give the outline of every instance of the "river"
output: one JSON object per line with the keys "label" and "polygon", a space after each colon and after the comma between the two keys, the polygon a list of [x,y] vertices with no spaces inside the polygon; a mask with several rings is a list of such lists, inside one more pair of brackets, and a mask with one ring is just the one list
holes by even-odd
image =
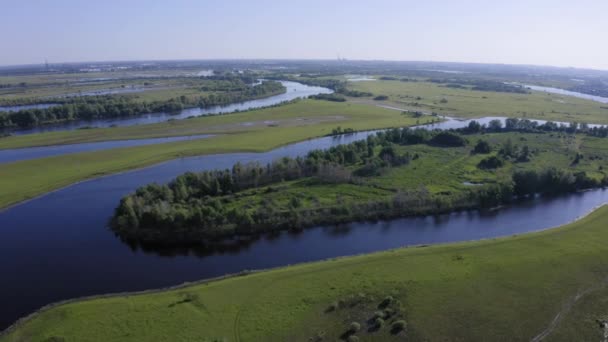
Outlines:
{"label": "river", "polygon": [[76,184],[10,208],[0,212],[0,272],[3,276],[0,297],[0,330],[19,318],[46,304],[65,299],[89,295],[156,288],[252,269],[267,268],[340,256],[364,253],[417,244],[427,244],[497,237],[553,227],[573,220],[608,200],[608,191],[598,190],[551,199],[539,198],[518,203],[510,207],[492,212],[469,211],[446,215],[399,219],[382,222],[315,227],[296,234],[285,232],[277,235],[239,243],[221,250],[189,249],[141,249],[128,246],[108,230],[107,223],[121,197],[140,186],[153,182],[165,183],[184,172],[231,167],[236,162],[258,161],[265,163],[280,157],[305,155],[311,149],[325,148],[362,139],[374,132],[362,132],[338,137],[323,137],[286,146],[264,153],[239,153],[183,158],[142,169],[95,179]]}
{"label": "river", "polygon": [[191,136],[165,137],[161,138],[137,139],[108,141],[88,143],[58,145],[13,149],[0,149],[0,164],[33,159],[43,158],[67,154],[98,151],[108,149],[139,146],[174,142],[179,141],[193,140],[209,138],[214,135],[193,135]]}
{"label": "river", "polygon": [[575,97],[594,101],[606,104],[608,104],[608,98],[594,95],[586,94],[578,92],[570,91],[558,88],[547,87],[541,86],[522,84],[522,86],[528,88],[532,90],[545,92],[562,95],[571,96]]}
{"label": "river", "polygon": [[[133,140],[110,141],[89,143],[60,145],[25,148],[13,149],[0,149],[0,164],[30,159],[41,158],[73,153],[97,151],[111,148],[128,147],[186,140],[207,138],[210,135],[200,135],[196,136],[175,137]],[[486,126],[493,120],[499,120],[504,124],[507,118],[505,117],[487,117],[472,119],[460,119],[449,117],[440,117],[443,121],[436,123],[417,126],[426,129],[455,129],[467,127],[470,122],[475,121]],[[541,124],[547,123],[543,120],[529,120]],[[398,108],[387,106],[379,106],[384,108],[402,110]],[[603,126],[596,124],[589,124],[590,128]],[[554,122],[558,124],[569,125],[569,123],[561,122]],[[428,120],[427,116],[421,121]],[[325,148],[321,146],[318,148]]]}
{"label": "river", "polygon": [[[226,106],[216,106],[205,108],[191,108],[185,109],[176,114],[166,113],[153,113],[127,118],[102,119],[85,121],[74,121],[53,125],[40,126],[26,129],[20,129],[10,130],[10,133],[16,135],[58,131],[73,130],[85,127],[116,127],[148,124],[164,122],[173,119],[177,120],[195,116],[228,113],[272,106],[284,102],[293,100],[297,98],[305,98],[309,96],[324,93],[331,93],[332,90],[321,87],[305,85],[297,82],[285,81],[280,81],[286,88],[286,92],[281,94],[264,98],[231,104]],[[23,105],[21,109],[25,109]]]}

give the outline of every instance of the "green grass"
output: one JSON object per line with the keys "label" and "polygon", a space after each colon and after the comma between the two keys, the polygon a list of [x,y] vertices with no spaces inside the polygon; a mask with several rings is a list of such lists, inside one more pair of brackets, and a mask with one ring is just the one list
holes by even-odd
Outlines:
{"label": "green grass", "polygon": [[[556,229],[513,237],[419,248],[407,248],[360,256],[293,266],[154,293],[77,301],[40,312],[5,336],[0,341],[42,341],[51,337],[63,337],[67,341],[201,341],[222,338],[232,341],[305,341],[323,331],[327,340],[334,342],[353,320],[365,325],[364,319],[369,318],[375,305],[389,294],[401,302],[402,316],[408,322],[408,340],[448,341],[520,341],[529,340],[544,330],[560,310],[565,318],[558,323],[556,332],[548,339],[565,341],[599,339],[601,331],[590,318],[579,320],[589,307],[575,305],[572,311],[564,310],[578,293],[585,293],[590,298],[606,294],[605,281],[608,271],[606,261],[608,230],[608,207],[603,207],[580,221]],[[329,314],[325,312],[330,303],[354,297],[367,298],[363,305],[347,306]],[[357,333],[364,340],[387,340],[393,338],[386,328],[374,333]],[[604,317],[606,305],[603,299],[599,303],[592,302],[590,308]],[[581,335],[568,334],[570,326],[576,326]]]}
{"label": "green grass", "polygon": [[[208,139],[178,142],[66,155],[18,162],[0,165],[0,208],[23,201],[82,180],[141,167],[181,157],[215,153],[224,153],[241,151],[262,152],[287,144],[329,134],[338,125],[359,130],[414,125],[416,120],[396,111],[370,106],[307,100],[283,106],[230,115],[207,117],[161,124],[114,128],[40,134],[0,139],[0,148],[13,148],[45,144],[78,143],[95,141],[207,133],[225,133]],[[278,128],[264,124],[265,119],[277,122]],[[239,123],[248,122],[262,123],[254,126],[244,126]]]}
{"label": "green grass", "polygon": [[[572,121],[603,124],[608,124],[608,109],[601,108],[604,104],[579,98],[534,91],[530,94],[518,94],[467,90],[442,87],[438,84],[425,82],[375,81],[350,82],[348,87],[354,90],[371,92],[377,95],[383,94],[389,96],[389,100],[381,102],[406,109],[432,112],[459,117],[474,118],[489,116],[501,116],[570,122]],[[448,103],[441,103],[441,99],[446,99]],[[370,101],[368,100],[354,100],[358,101]]]}
{"label": "green grass", "polygon": [[[176,120],[155,124],[55,132],[6,137],[0,139],[0,149],[7,149],[40,146],[68,144],[114,140],[136,139],[203,134],[239,133],[264,130],[271,130],[275,132],[282,127],[308,127],[312,132],[311,137],[331,133],[331,129],[339,126],[362,130],[415,124],[416,120],[410,117],[402,115],[397,111],[367,105],[311,100],[304,100],[291,104],[239,113],[201,117],[183,120]],[[422,118],[419,123],[423,123],[433,118]]]}
{"label": "green grass", "polygon": [[[246,208],[253,213],[271,200],[275,209],[282,211],[290,211],[290,200],[295,197],[303,201],[298,209],[307,209],[337,207],[338,198],[344,203],[350,204],[355,203],[363,204],[370,201],[391,200],[398,191],[415,191],[424,186],[431,194],[455,194],[471,187],[464,182],[489,184],[509,181],[515,170],[533,170],[540,171],[551,166],[576,172],[586,172],[589,176],[601,181],[608,169],[608,147],[606,139],[580,135],[571,135],[555,133],[513,133],[474,134],[465,136],[469,141],[468,146],[446,148],[422,144],[396,147],[399,154],[408,153],[421,156],[406,165],[390,168],[378,176],[360,178],[353,184],[327,184],[311,178],[273,184],[276,191],[269,192],[267,187],[247,190],[241,193],[222,196],[222,204],[240,209]],[[493,170],[483,170],[477,167],[481,160],[495,154],[508,139],[520,148],[526,144],[533,153],[530,161],[526,162],[507,161],[503,167]],[[493,149],[492,154],[470,154],[473,147],[480,138],[489,142]],[[571,164],[578,152],[586,156],[577,165]],[[363,166],[363,161],[348,168],[353,171]]]}

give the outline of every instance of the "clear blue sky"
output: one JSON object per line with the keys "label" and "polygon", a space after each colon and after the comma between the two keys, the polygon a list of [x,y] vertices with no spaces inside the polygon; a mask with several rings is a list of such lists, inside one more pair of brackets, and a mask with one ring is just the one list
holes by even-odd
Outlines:
{"label": "clear blue sky", "polygon": [[372,1],[344,0],[224,0],[220,1],[198,0],[81,0],[0,0],[0,65],[49,62],[151,59],[270,58],[334,59],[338,55],[352,59],[419,60],[530,64],[583,67],[608,69],[608,0],[477,0],[376,0]]}

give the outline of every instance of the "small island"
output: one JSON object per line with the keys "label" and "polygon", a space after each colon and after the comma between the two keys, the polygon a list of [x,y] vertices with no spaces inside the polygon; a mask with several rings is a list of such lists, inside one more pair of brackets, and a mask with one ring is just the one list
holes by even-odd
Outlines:
{"label": "small island", "polygon": [[537,194],[555,195],[608,185],[608,177],[604,169],[608,155],[606,143],[607,129],[574,125],[541,124],[527,120],[509,119],[504,126],[498,119],[486,126],[473,121],[467,128],[448,131],[417,129],[394,129],[372,135],[364,140],[323,150],[315,150],[302,157],[278,159],[266,165],[256,163],[236,164],[232,169],[185,173],[166,185],[150,184],[123,198],[111,222],[112,229],[123,239],[135,242],[165,244],[212,244],[236,238],[281,230],[291,230],[326,224],[336,224],[367,220],[379,220],[406,216],[435,214],[467,209],[491,208]]}

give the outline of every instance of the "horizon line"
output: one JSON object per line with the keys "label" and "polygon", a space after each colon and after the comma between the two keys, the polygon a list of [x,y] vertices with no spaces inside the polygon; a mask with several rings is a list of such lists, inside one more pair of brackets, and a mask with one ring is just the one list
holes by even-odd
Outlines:
{"label": "horizon line", "polygon": [[[217,61],[272,61],[295,62],[299,61],[318,62],[383,62],[406,63],[429,63],[452,64],[487,65],[493,65],[523,67],[539,67],[561,69],[570,69],[592,71],[608,72],[608,69],[571,66],[561,66],[544,64],[524,63],[481,62],[474,62],[435,60],[409,60],[387,59],[352,59],[344,58],[340,59],[330,58],[250,58],[240,57],[238,58],[195,58],[173,59],[129,59],[74,61],[48,62],[48,65],[69,65],[88,64],[111,63],[120,63],[153,62],[157,63],[168,62],[194,62]],[[38,63],[12,64],[0,64],[0,68],[4,69],[33,66],[44,66],[46,62]]]}

